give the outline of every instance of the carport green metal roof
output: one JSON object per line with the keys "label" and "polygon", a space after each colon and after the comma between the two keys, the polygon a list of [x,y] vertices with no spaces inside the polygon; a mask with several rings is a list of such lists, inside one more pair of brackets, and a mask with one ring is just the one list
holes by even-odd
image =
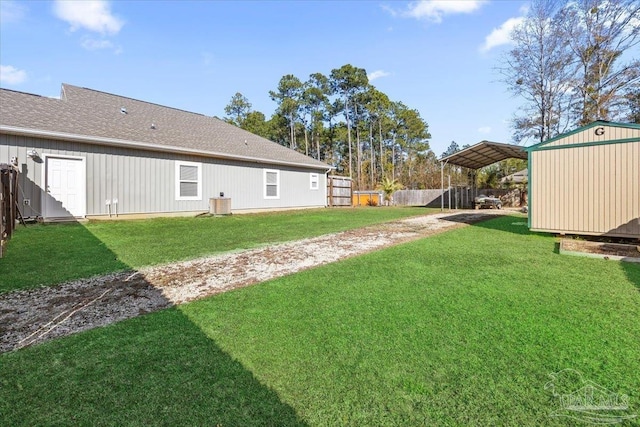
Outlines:
{"label": "carport green metal roof", "polygon": [[509,158],[528,159],[528,154],[524,147],[515,145],[493,142],[484,140],[472,146],[440,159],[443,164],[452,164],[476,170]]}

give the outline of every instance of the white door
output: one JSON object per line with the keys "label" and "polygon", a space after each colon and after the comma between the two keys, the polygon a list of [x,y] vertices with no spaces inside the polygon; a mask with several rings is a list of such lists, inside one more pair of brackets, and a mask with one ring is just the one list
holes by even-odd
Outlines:
{"label": "white door", "polygon": [[44,216],[49,218],[62,217],[85,217],[85,164],[84,159],[80,158],[46,157],[46,188]]}

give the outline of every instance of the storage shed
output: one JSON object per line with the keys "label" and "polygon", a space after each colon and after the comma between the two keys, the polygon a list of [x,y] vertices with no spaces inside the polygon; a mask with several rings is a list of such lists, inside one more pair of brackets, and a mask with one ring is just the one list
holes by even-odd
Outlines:
{"label": "storage shed", "polygon": [[527,148],[529,171],[529,226],[531,230],[565,234],[610,236],[640,239],[640,125],[598,121]]}

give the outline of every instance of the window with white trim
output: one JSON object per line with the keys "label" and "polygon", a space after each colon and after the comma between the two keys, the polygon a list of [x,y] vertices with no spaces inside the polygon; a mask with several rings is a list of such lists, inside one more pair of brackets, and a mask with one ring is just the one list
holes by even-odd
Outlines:
{"label": "window with white trim", "polygon": [[176,200],[202,200],[202,163],[176,161],[175,164],[176,168],[175,173],[176,178],[175,187],[175,196]]}
{"label": "window with white trim", "polygon": [[310,176],[310,189],[313,190],[318,190],[319,188],[319,175],[316,173],[311,173]]}
{"label": "window with white trim", "polygon": [[272,170],[264,169],[264,199],[280,199],[280,170]]}

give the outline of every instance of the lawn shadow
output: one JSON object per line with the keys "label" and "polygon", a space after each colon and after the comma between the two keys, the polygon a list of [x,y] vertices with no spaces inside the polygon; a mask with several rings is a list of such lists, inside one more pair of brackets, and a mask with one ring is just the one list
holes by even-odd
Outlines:
{"label": "lawn shadow", "polygon": [[23,289],[33,288],[118,271],[132,270],[130,266],[120,260],[116,254],[82,224],[76,221],[67,221],[60,223],[30,224],[25,227],[18,227],[12,238],[8,243],[5,255],[0,261],[0,293]]}
{"label": "lawn shadow", "polygon": [[620,263],[621,267],[625,273],[630,282],[635,285],[639,292],[640,290],[640,263],[625,262],[621,261]]}
{"label": "lawn shadow", "polygon": [[[625,243],[635,244],[640,251],[640,236],[637,235],[640,231],[640,218],[635,218],[613,229],[608,233],[619,233],[622,235],[633,236],[630,241]],[[628,278],[636,287],[640,292],[640,263],[632,262],[620,262],[622,268]]]}
{"label": "lawn shadow", "polygon": [[[277,393],[260,383],[249,371],[223,351],[150,282],[143,275],[118,259],[117,255],[83,225],[76,222],[63,224],[38,224],[19,230],[11,241],[7,256],[0,265],[0,336],[0,417],[5,425],[182,425],[304,426],[294,410],[280,401]],[[36,247],[48,257],[36,260],[31,259]],[[39,286],[45,282],[67,281],[59,285]]]}
{"label": "lawn shadow", "polygon": [[54,339],[74,334],[173,306],[173,302],[166,298],[160,289],[156,288],[137,272],[125,271],[104,276],[77,280],[51,286],[0,294],[0,353],[15,350]]}
{"label": "lawn shadow", "polygon": [[169,309],[29,348],[1,355],[0,374],[0,410],[6,425],[74,424],[79,425],[138,425],[305,426],[293,408],[282,402],[275,391],[262,384],[239,362],[223,351],[177,308]]}
{"label": "lawn shadow", "polygon": [[[0,353],[17,349],[108,324],[172,306],[172,302],[159,290],[129,266],[81,224],[75,221],[63,223],[30,225],[18,231],[10,243],[9,251],[0,266]],[[33,253],[45,254],[37,260],[33,259]]]}
{"label": "lawn shadow", "polygon": [[527,217],[515,214],[499,215],[478,211],[470,213],[461,213],[449,215],[442,218],[443,220],[473,225],[475,227],[483,228],[502,231],[516,234],[525,235],[537,234],[530,231],[527,224]]}

